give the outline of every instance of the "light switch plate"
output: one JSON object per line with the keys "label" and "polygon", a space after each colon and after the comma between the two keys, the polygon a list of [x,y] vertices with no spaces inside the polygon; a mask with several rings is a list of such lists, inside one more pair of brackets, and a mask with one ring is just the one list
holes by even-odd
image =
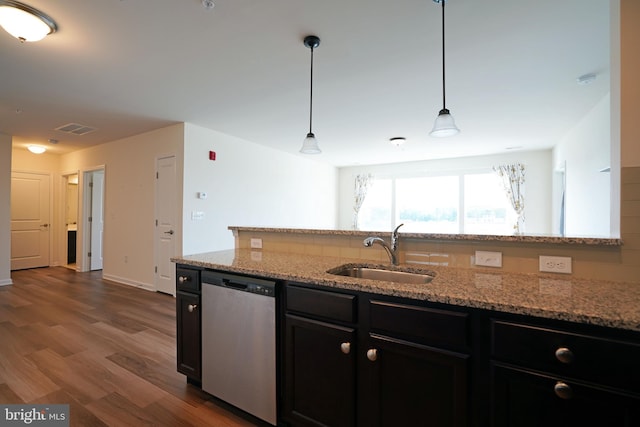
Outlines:
{"label": "light switch plate", "polygon": [[502,252],[479,251],[475,251],[475,265],[481,266],[496,267],[502,267]]}

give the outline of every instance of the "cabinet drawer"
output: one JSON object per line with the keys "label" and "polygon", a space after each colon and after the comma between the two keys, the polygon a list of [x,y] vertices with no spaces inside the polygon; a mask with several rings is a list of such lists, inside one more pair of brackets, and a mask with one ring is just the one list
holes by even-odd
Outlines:
{"label": "cabinet drawer", "polygon": [[299,313],[336,321],[354,323],[356,319],[356,303],[357,299],[355,295],[333,292],[290,285],[287,286],[286,303],[287,310]]}
{"label": "cabinet drawer", "polygon": [[200,271],[198,270],[178,267],[176,270],[176,288],[178,291],[195,292],[200,293]]}
{"label": "cabinet drawer", "polygon": [[468,314],[461,312],[388,302],[377,300],[370,300],[370,326],[372,332],[392,336],[427,345],[442,347],[465,351],[469,349]]}
{"label": "cabinet drawer", "polygon": [[607,385],[633,391],[640,392],[640,371],[633,366],[640,360],[640,343],[610,339],[604,337],[579,334],[557,329],[546,328],[497,320],[492,320],[492,348],[493,358],[528,368]]}

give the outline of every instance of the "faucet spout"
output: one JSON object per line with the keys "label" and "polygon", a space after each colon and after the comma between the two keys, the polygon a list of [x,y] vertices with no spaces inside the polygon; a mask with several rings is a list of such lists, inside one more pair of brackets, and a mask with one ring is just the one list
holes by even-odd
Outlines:
{"label": "faucet spout", "polygon": [[398,245],[398,230],[403,224],[398,225],[392,233],[391,238],[391,245],[390,245],[380,237],[368,237],[364,239],[363,243],[365,247],[371,247],[375,244],[379,244],[384,248],[386,252],[389,257],[390,261],[393,265],[398,265],[397,249]]}
{"label": "faucet spout", "polygon": [[371,247],[375,244],[381,245],[385,250],[388,255],[390,260],[393,265],[397,265],[398,263],[397,257],[395,253],[391,248],[382,238],[378,237],[367,237],[363,243],[365,247]]}

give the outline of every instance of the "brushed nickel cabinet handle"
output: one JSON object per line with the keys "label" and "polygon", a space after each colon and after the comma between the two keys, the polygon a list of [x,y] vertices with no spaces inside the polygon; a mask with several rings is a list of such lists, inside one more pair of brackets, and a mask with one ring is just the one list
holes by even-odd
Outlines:
{"label": "brushed nickel cabinet handle", "polygon": [[558,361],[563,362],[561,363],[569,364],[573,362],[575,357],[574,356],[573,352],[568,348],[564,347],[560,347],[555,351],[555,355]]}
{"label": "brushed nickel cabinet handle", "polygon": [[196,310],[198,306],[196,305],[198,304],[189,304],[187,308],[189,312],[192,312]]}
{"label": "brushed nickel cabinet handle", "polygon": [[571,399],[573,396],[573,391],[571,387],[567,384],[561,381],[559,381],[555,384],[554,389],[554,391],[556,395],[560,398],[565,399]]}
{"label": "brushed nickel cabinet handle", "polygon": [[340,346],[341,351],[345,354],[349,354],[351,349],[351,344],[348,342],[342,342]]}
{"label": "brushed nickel cabinet handle", "polygon": [[188,281],[189,281],[189,276],[179,276],[178,280],[180,283],[184,283]]}
{"label": "brushed nickel cabinet handle", "polygon": [[376,361],[377,359],[377,350],[375,349],[369,349],[366,354],[368,359],[371,361]]}

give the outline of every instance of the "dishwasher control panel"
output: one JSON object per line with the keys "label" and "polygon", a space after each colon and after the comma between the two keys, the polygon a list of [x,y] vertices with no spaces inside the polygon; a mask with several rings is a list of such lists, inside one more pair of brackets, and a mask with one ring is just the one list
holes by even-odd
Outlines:
{"label": "dishwasher control panel", "polygon": [[268,286],[256,284],[249,284],[245,290],[246,292],[264,295],[267,296],[275,296],[275,287],[273,286]]}
{"label": "dishwasher control panel", "polygon": [[202,281],[203,285],[207,285],[218,286],[244,292],[256,294],[271,297],[275,297],[275,282],[267,280],[248,277],[208,271],[204,271],[202,274]]}

